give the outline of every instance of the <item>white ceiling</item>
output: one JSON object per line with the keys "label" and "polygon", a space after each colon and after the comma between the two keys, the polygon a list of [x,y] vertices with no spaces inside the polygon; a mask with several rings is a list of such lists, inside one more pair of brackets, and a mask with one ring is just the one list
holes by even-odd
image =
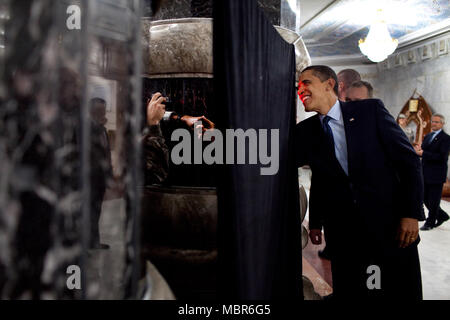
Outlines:
{"label": "white ceiling", "polygon": [[301,0],[300,3],[300,24],[302,28],[309,20],[310,20],[315,16],[317,15],[328,6],[334,2],[336,1],[334,0]]}
{"label": "white ceiling", "polygon": [[330,58],[334,59],[352,57],[356,59],[365,59],[358,48],[358,40],[366,37],[377,9],[382,9],[386,20],[391,37],[398,39],[399,43],[398,49],[450,31],[450,0],[296,0],[300,5],[300,33],[312,58],[325,60]]}

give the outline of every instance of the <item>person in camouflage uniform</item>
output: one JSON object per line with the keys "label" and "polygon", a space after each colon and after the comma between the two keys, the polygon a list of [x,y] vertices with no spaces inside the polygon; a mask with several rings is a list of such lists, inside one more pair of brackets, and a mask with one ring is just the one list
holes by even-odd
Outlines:
{"label": "person in camouflage uniform", "polygon": [[147,127],[145,128],[143,142],[143,147],[145,170],[145,185],[160,184],[164,182],[168,176],[169,166],[169,149],[167,146],[160,127],[160,122],[165,114],[165,106],[163,103],[167,100],[159,93],[155,93],[147,105]]}

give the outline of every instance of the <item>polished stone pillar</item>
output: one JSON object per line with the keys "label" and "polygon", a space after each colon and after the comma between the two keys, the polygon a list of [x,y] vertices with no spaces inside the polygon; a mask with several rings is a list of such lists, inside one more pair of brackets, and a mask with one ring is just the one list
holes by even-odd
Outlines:
{"label": "polished stone pillar", "polygon": [[[5,34],[0,35],[0,57],[3,61],[0,82],[0,299],[91,299],[104,298],[117,299],[134,296],[139,275],[137,265],[137,228],[139,208],[138,191],[140,172],[138,149],[141,85],[140,77],[141,55],[139,36],[141,4],[139,0],[121,1],[122,7],[116,1],[80,0],[1,0],[0,5],[0,30],[4,26]],[[94,130],[94,118],[90,98],[103,98],[106,102],[106,127],[99,126]],[[90,245],[93,234],[91,226],[99,224],[100,241],[110,245],[106,251]],[[99,144],[106,148],[107,142],[112,161],[112,173],[107,175],[108,153],[99,156]],[[93,218],[95,213],[100,214],[100,223]],[[91,202],[97,198],[95,206]]]}

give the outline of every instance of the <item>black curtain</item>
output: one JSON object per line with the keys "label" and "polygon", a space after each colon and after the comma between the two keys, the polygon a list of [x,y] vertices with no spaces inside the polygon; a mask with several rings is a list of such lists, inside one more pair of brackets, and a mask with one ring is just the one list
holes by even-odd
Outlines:
{"label": "black curtain", "polygon": [[219,247],[219,296],[223,298],[252,299],[302,299],[301,258],[301,226],[299,204],[297,170],[293,161],[293,131],[295,124],[295,56],[294,47],[283,40],[253,0],[230,0],[214,2],[214,68],[216,105],[218,109],[218,129],[268,129],[270,138],[270,129],[279,129],[279,169],[276,175],[260,175],[261,165],[227,165],[220,168],[218,191],[219,209],[218,243]]}

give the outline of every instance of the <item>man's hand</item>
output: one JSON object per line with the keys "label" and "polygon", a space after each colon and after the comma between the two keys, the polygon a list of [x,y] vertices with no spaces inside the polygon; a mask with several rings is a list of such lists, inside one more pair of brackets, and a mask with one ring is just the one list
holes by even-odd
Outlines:
{"label": "man's hand", "polygon": [[415,143],[414,148],[415,150],[417,155],[422,156],[423,154],[423,150],[422,150],[420,145],[416,144]]}
{"label": "man's hand", "polygon": [[322,242],[322,233],[320,229],[311,229],[309,232],[309,236],[311,240],[311,242],[315,245],[320,245]]}
{"label": "man's hand", "polygon": [[412,244],[417,239],[419,232],[418,224],[418,220],[413,218],[401,218],[400,223],[397,235],[397,239],[399,243],[399,247],[401,248],[405,248]]}
{"label": "man's hand", "polygon": [[196,117],[186,115],[181,118],[181,120],[190,128],[192,128],[195,122],[197,122],[201,121],[202,123],[202,130],[203,132],[207,130],[207,129],[211,129],[215,127],[214,123],[205,117],[204,116]]}
{"label": "man's hand", "polygon": [[153,95],[151,99],[148,103],[147,106],[147,124],[150,125],[155,125],[159,124],[159,123],[163,117],[165,112],[165,105],[161,103],[166,102],[166,98],[162,97],[161,93],[158,92]]}
{"label": "man's hand", "polygon": [[197,123],[195,128],[193,128],[198,130],[198,138],[201,139],[201,137],[204,133],[207,130],[214,129],[215,126],[214,123],[205,117],[204,116],[196,117],[186,115],[181,118],[181,119],[189,128],[193,127],[195,123]]}

